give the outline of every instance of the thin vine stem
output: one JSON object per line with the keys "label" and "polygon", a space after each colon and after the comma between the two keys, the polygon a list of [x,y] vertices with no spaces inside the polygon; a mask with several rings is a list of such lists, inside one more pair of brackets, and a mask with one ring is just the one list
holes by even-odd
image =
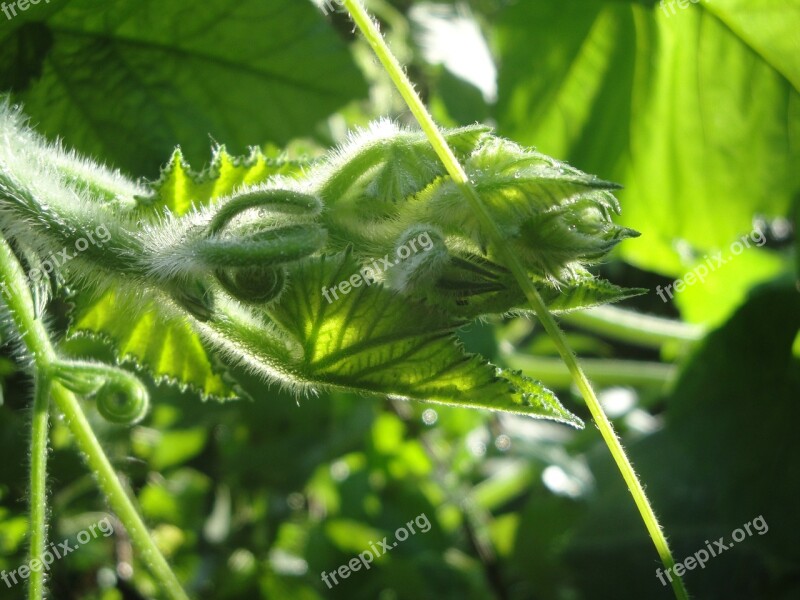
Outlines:
{"label": "thin vine stem", "polygon": [[168,596],[175,600],[188,600],[188,597],[163,555],[156,545],[130,497],[105,453],[75,395],[55,382],[52,387],[51,395],[73,436],[87,463],[94,473],[98,483],[112,509],[123,524],[140,556],[159,580]]}
{"label": "thin vine stem", "polygon": [[[50,383],[48,374],[37,373],[35,377],[35,386],[31,434],[30,467],[30,534],[29,555],[30,559],[39,559],[43,557],[47,541],[47,472],[49,417]],[[41,568],[31,572],[28,584],[28,600],[38,600],[44,597],[45,585],[45,571]]]}
{"label": "thin vine stem", "polygon": [[0,294],[5,304],[10,317],[18,332],[20,340],[28,351],[32,362],[37,372],[47,374],[50,366],[56,360],[56,354],[50,343],[48,335],[41,320],[37,319],[26,276],[16,257],[6,241],[0,237],[0,274],[2,278],[0,285]]}
{"label": "thin vine stem", "polygon": [[[76,397],[54,380],[52,370],[58,359],[42,321],[37,319],[26,276],[7,242],[0,237],[0,295],[29,355],[35,376],[35,393],[31,449],[31,518],[30,559],[40,560],[46,544],[46,462],[48,443],[48,406],[50,397],[65,417],[69,428],[110,505],[125,527],[142,558],[157,578],[169,597],[174,600],[189,600],[187,596],[149,532],[102,448]],[[42,600],[45,590],[43,574],[31,570],[28,596],[30,600]]]}
{"label": "thin vine stem", "polygon": [[[47,538],[47,466],[49,419],[48,413],[50,388],[49,367],[56,355],[51,346],[42,322],[36,318],[33,301],[26,283],[25,275],[12,250],[6,242],[0,238],[0,272],[3,276],[0,293],[7,310],[18,331],[22,342],[29,351],[35,372],[34,399],[31,428],[30,453],[29,510],[30,525],[28,561],[40,560],[44,552]],[[45,576],[43,569],[31,570],[28,582],[28,599],[33,600],[44,598]]]}
{"label": "thin vine stem", "polygon": [[[593,389],[555,320],[547,308],[524,267],[506,245],[502,234],[486,208],[463,168],[454,154],[399,63],[384,40],[377,26],[359,0],[344,0],[345,7],[386,70],[422,128],[453,181],[458,185],[481,224],[491,239],[493,247],[505,265],[514,275],[531,307],[552,339],[569,370],[595,421],[627,485],[665,568],[672,570],[675,562],[663,531],[617,435],[610,421],[603,411]],[[671,579],[675,595],[680,600],[688,600],[689,596],[681,579],[677,574]]]}

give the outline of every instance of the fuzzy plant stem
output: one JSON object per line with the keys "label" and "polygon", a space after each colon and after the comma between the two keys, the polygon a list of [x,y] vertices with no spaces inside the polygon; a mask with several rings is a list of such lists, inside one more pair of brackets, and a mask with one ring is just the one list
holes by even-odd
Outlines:
{"label": "fuzzy plant stem", "polygon": [[[30,461],[30,506],[29,510],[31,526],[30,531],[29,559],[42,559],[47,542],[47,467],[49,420],[49,404],[51,387],[48,375],[37,373],[35,377],[35,387],[31,434]],[[43,569],[31,572],[28,584],[28,600],[38,600],[44,597],[45,587],[45,574]]]}
{"label": "fuzzy plant stem", "polygon": [[123,524],[139,554],[157,578],[169,597],[174,600],[189,600],[187,596],[163,555],[150,535],[147,528],[127,492],[102,448],[75,395],[56,383],[52,388],[51,394],[55,403],[61,412],[78,446],[96,477],[99,486],[104,493],[110,506]]}
{"label": "fuzzy plant stem", "polygon": [[[50,382],[48,370],[55,358],[55,353],[51,347],[42,323],[36,319],[32,300],[25,283],[25,276],[10,247],[0,239],[0,273],[3,277],[0,286],[0,294],[11,318],[15,324],[22,342],[29,351],[35,371],[35,388],[31,430],[30,451],[29,516],[30,517],[29,560],[39,560],[44,552],[47,536],[47,495],[46,490],[49,417],[48,413]],[[28,582],[28,599],[33,600],[44,598],[44,569],[31,570]]]}
{"label": "fuzzy plant stem", "polygon": [[[522,264],[506,245],[503,236],[446,140],[414,89],[412,84],[383,38],[377,26],[359,0],[344,0],[345,7],[386,70],[430,141],[453,181],[458,185],[481,224],[489,234],[494,248],[508,269],[512,271],[531,307],[554,342],[584,399],[632,495],[659,555],[666,569],[672,570],[675,562],[666,539],[653,510],[615,431],[610,421],[603,411],[590,383],[567,343],[565,336],[550,313]],[[676,575],[671,579],[676,597],[681,600],[688,600],[689,596],[680,577]]]}
{"label": "fuzzy plant stem", "polygon": [[[54,381],[53,370],[59,360],[42,321],[37,319],[25,274],[8,244],[0,237],[0,293],[20,338],[30,357],[35,375],[35,395],[33,417],[31,452],[31,518],[30,559],[41,559],[46,543],[46,477],[48,400],[51,396],[66,419],[69,428],[110,505],[124,525],[137,549],[172,600],[188,600],[188,597],[152,538],[97,439],[76,397]],[[32,570],[29,582],[29,600],[41,600],[44,596],[44,572]]]}

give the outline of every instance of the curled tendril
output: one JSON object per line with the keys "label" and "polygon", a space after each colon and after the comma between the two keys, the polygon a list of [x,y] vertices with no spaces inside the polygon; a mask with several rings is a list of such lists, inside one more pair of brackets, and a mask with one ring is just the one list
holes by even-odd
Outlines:
{"label": "curled tendril", "polygon": [[[165,276],[162,285],[177,304],[201,321],[209,321],[215,313],[215,289],[210,278],[214,277],[225,291],[242,302],[263,303],[276,298],[284,288],[287,275],[286,265],[303,259],[320,251],[327,244],[328,232],[315,221],[322,209],[322,201],[317,197],[287,190],[264,189],[256,187],[222,201],[207,227],[194,229],[169,248],[169,253],[156,253],[152,265],[153,272],[163,272]],[[287,218],[276,220],[275,215],[252,214],[245,218],[239,219],[245,212],[257,209],[281,214]]]}
{"label": "curled tendril", "polygon": [[213,236],[200,241],[195,247],[196,254],[206,264],[213,268],[229,268],[277,265],[298,260],[316,252],[323,247],[327,238],[327,232],[319,226],[309,224],[268,229],[240,236],[221,237]]}
{"label": "curled tendril", "polygon": [[132,425],[140,421],[149,410],[149,394],[146,388],[138,378],[125,370],[101,364],[76,361],[57,362],[53,368],[53,375],[64,387],[77,394],[84,396],[94,396],[98,411],[107,421],[117,424]]}
{"label": "curled tendril", "polygon": [[135,424],[145,416],[149,407],[149,396],[146,389],[135,377],[127,378],[109,379],[96,395],[96,402],[98,410],[105,419],[115,424]]}
{"label": "curled tendril", "polygon": [[294,191],[273,189],[266,190],[256,188],[235,196],[229,201],[223,205],[209,225],[209,235],[215,235],[221,231],[236,217],[245,211],[255,208],[262,208],[282,213],[314,217],[319,214],[322,208],[322,201],[318,198]]}
{"label": "curled tendril", "polygon": [[100,365],[85,365],[93,368],[82,368],[84,364],[75,362],[57,362],[53,367],[53,376],[65,387],[69,390],[79,395],[86,396],[95,394],[101,388],[105,382],[104,373],[99,369]]}

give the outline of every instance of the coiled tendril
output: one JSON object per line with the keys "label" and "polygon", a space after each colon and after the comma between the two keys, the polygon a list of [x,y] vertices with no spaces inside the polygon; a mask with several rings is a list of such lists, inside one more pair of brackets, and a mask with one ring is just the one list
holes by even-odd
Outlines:
{"label": "coiled tendril", "polygon": [[53,366],[53,375],[64,387],[77,394],[95,398],[98,411],[107,421],[117,424],[130,425],[136,424],[147,414],[149,407],[149,394],[143,383],[134,375],[122,369],[102,364],[77,361],[60,361]]}

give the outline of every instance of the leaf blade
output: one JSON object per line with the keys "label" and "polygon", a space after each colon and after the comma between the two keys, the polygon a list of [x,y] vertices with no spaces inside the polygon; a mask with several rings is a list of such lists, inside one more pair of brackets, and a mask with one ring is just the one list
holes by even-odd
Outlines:
{"label": "leaf blade", "polygon": [[518,374],[507,375],[475,356],[466,354],[455,342],[453,331],[464,322],[396,294],[378,285],[361,287],[328,303],[322,293],[357,273],[359,266],[350,253],[339,253],[298,265],[290,275],[291,283],[276,305],[269,307],[268,313],[282,331],[293,337],[303,352],[294,367],[306,380],[353,391],[369,392],[449,405],[496,410],[553,419],[579,426],[581,421],[564,409],[552,393],[541,385]]}
{"label": "leaf blade", "polygon": [[165,310],[165,301],[149,300],[143,305],[136,306],[120,298],[115,291],[110,291],[94,302],[77,301],[70,329],[70,336],[87,335],[104,340],[111,344],[120,361],[130,360],[138,367],[149,371],[156,381],[164,380],[198,392],[203,398],[232,399],[239,396],[231,382],[225,378],[224,371],[206,348],[200,337],[188,324],[186,320],[175,317]]}
{"label": "leaf blade", "polygon": [[[81,153],[103,158],[137,175],[151,176],[157,172],[157,157],[167,156],[178,142],[191,162],[198,163],[205,159],[209,136],[227,141],[237,154],[269,140],[281,146],[293,138],[313,134],[316,123],[348,101],[366,95],[366,86],[348,51],[311,3],[279,0],[267,3],[256,0],[212,0],[201,4],[182,0],[165,4],[154,0],[143,0],[134,7],[123,0],[73,0],[50,11],[33,6],[28,14],[42,21],[26,28],[22,19],[0,33],[0,80],[14,83],[16,100],[21,101],[46,135],[61,136]],[[15,83],[15,67],[22,62],[39,75]]]}

